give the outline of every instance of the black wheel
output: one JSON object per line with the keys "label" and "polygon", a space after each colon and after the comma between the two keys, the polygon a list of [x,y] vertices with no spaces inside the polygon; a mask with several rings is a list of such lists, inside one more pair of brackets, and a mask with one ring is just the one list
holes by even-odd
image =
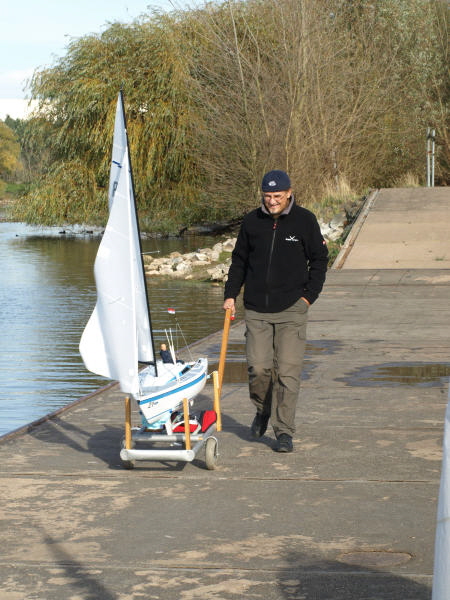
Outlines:
{"label": "black wheel", "polygon": [[206,441],[205,446],[205,460],[206,466],[208,470],[213,470],[216,468],[218,456],[218,444],[217,439],[213,437],[209,437]]}
{"label": "black wheel", "polygon": [[135,465],[134,461],[122,460],[121,461],[122,467],[127,470],[130,470],[134,469]]}

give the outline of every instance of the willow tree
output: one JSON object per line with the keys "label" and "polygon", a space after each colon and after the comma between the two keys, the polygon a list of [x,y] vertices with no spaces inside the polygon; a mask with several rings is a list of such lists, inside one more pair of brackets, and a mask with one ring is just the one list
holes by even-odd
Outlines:
{"label": "willow tree", "polygon": [[5,122],[0,121],[0,192],[3,192],[6,186],[5,183],[13,178],[21,170],[22,166],[20,160],[20,145],[18,141],[17,136],[11,128],[7,126]]}
{"label": "willow tree", "polygon": [[31,83],[31,95],[40,103],[28,126],[25,144],[35,155],[40,150],[44,157],[41,177],[19,209],[19,216],[35,222],[104,222],[106,217],[106,191],[117,93],[122,87],[125,95],[128,130],[138,203],[150,226],[162,226],[161,220],[169,221],[177,214],[177,221],[195,215],[202,188],[200,178],[195,176],[197,168],[190,152],[190,132],[195,126],[196,117],[190,109],[187,71],[188,57],[176,37],[175,17],[156,16],[149,20],[128,25],[113,24],[102,35],[90,35],[71,42],[66,55],[49,69],[35,73]]}

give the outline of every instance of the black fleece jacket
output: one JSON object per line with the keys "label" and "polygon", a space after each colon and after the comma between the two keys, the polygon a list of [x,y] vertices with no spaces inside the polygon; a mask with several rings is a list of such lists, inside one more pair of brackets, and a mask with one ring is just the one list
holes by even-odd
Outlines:
{"label": "black fleece jacket", "polygon": [[244,284],[244,304],[246,308],[260,312],[279,312],[291,306],[302,296],[312,304],[320,294],[325,280],[328,258],[328,251],[315,215],[306,209],[297,205],[293,201],[286,214],[281,214],[276,220],[261,207],[247,214],[243,220],[232,256],[232,261],[225,286],[224,298],[236,298]]}

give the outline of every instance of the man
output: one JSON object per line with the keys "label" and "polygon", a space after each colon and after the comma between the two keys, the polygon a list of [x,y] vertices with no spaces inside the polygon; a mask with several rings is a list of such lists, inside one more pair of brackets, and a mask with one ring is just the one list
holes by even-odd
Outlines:
{"label": "man", "polygon": [[[163,363],[169,364],[173,364],[174,360],[171,352],[167,349],[167,345],[163,342],[160,346],[160,356],[162,360]],[[179,359],[176,357],[176,362],[179,363],[184,364],[184,361]]]}
{"label": "man", "polygon": [[267,173],[262,180],[262,205],[244,217],[233,253],[225,289],[223,308],[235,313],[235,301],[243,284],[246,328],[246,349],[248,368],[250,397],[256,408],[256,415],[251,426],[252,437],[258,439],[265,433],[270,419],[277,441],[276,451],[281,452],[293,452],[292,438],[295,432],[295,414],[306,342],[306,326],[309,306],[318,298],[324,284],[328,259],[327,247],[314,214],[295,204],[289,177],[284,171],[274,170]]}
{"label": "man", "polygon": [[163,363],[171,364],[175,363],[174,362],[172,355],[168,349],[165,343],[162,343],[160,347],[160,356],[161,358]]}

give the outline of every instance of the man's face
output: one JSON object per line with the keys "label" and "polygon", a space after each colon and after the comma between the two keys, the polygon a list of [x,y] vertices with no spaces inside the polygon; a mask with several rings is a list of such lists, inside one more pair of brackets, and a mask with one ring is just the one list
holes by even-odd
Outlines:
{"label": "man's face", "polygon": [[291,189],[285,191],[271,192],[263,192],[263,198],[264,204],[266,208],[272,216],[277,216],[281,214],[285,210],[289,204],[292,191]]}

